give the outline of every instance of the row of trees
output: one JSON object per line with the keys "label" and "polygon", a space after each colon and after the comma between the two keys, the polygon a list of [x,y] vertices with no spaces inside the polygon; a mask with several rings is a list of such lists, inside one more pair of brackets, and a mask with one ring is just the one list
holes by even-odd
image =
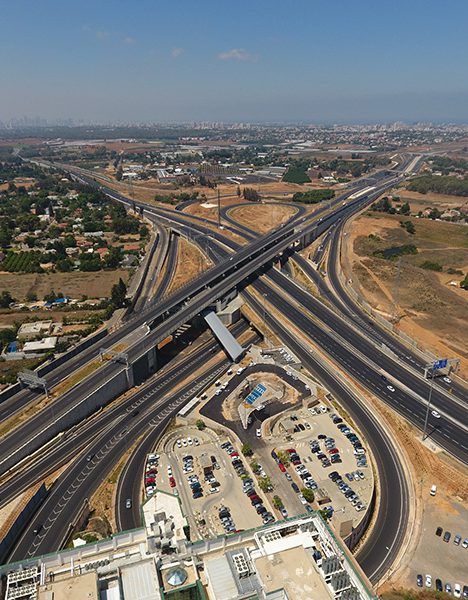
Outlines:
{"label": "row of trees", "polygon": [[372,211],[382,212],[390,214],[394,214],[411,215],[411,208],[408,202],[405,202],[399,206],[394,206],[391,198],[386,196],[375,202],[370,207]]}
{"label": "row of trees", "polygon": [[424,194],[429,192],[466,197],[468,196],[468,178],[460,179],[453,176],[440,176],[426,175],[413,179],[408,185],[408,190],[415,191]]}
{"label": "row of trees", "polygon": [[335,195],[335,192],[331,189],[315,189],[313,190],[309,190],[305,192],[298,192],[294,194],[292,200],[295,202],[310,204],[313,204],[332,199]]}

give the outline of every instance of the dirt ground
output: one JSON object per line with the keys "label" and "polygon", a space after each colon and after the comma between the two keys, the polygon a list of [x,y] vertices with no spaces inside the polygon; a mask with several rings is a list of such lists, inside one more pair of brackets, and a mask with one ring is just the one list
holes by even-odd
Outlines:
{"label": "dirt ground", "polygon": [[113,285],[117,283],[120,277],[127,283],[130,272],[124,268],[112,271],[57,273],[23,274],[0,272],[0,292],[7,289],[17,301],[24,301],[28,292],[35,292],[39,300],[52,291],[61,292],[65,295],[74,298],[79,298],[83,295],[93,298],[109,297]]}
{"label": "dirt ground", "polygon": [[285,222],[297,212],[293,207],[276,204],[253,204],[251,205],[232,208],[229,212],[229,216],[241,224],[251,228],[260,233],[265,233],[281,224]]}
{"label": "dirt ground", "polygon": [[[420,435],[411,425],[381,402],[373,398],[372,401],[390,429],[392,437],[407,454],[407,467],[411,470],[414,494],[416,501],[416,513],[409,543],[399,563],[392,572],[389,580],[380,587],[379,592],[389,591],[394,587],[406,587],[415,588],[415,569],[420,568],[417,572],[431,573],[434,579],[439,576],[443,581],[460,582],[463,574],[463,554],[466,550],[455,547],[460,557],[460,564],[456,564],[447,554],[446,550],[429,553],[428,536],[430,541],[440,541],[435,535],[435,529],[439,525],[452,532],[452,539],[449,546],[453,546],[453,535],[466,531],[466,520],[461,516],[467,512],[468,492],[468,469],[442,452],[434,451],[421,442]],[[433,484],[437,484],[437,493],[435,497],[430,496],[429,491]],[[425,564],[427,571],[422,570]]]}
{"label": "dirt ground", "polygon": [[[369,303],[386,318],[395,322],[400,330],[418,341],[421,345],[437,355],[461,358],[461,374],[468,375],[468,350],[465,343],[468,338],[468,321],[466,317],[468,306],[468,294],[463,290],[454,286],[464,277],[458,273],[447,273],[449,268],[465,274],[468,270],[468,238],[466,226],[423,219],[411,219],[416,229],[415,235],[408,234],[400,225],[401,216],[366,213],[351,222],[344,240],[345,271],[352,274],[354,285]],[[402,256],[400,261],[375,258],[373,252],[404,244],[414,244],[418,249],[418,254]],[[432,261],[443,265],[443,273],[419,268],[424,261]],[[397,299],[398,311],[394,310]]]}
{"label": "dirt ground", "polygon": [[196,246],[188,242],[184,238],[180,238],[177,259],[177,265],[174,277],[168,291],[171,292],[180,287],[198,275],[209,267],[210,265],[205,256],[200,252]]}
{"label": "dirt ground", "polygon": [[[62,322],[63,318],[66,317],[71,321],[72,319],[78,321],[89,319],[92,315],[95,315],[97,311],[91,311],[79,310],[67,312],[62,310],[56,310],[50,311],[46,310],[40,311],[23,311],[13,312],[7,309],[2,309],[0,312],[0,327],[8,327],[25,322],[36,320],[51,320],[55,322]],[[77,324],[72,324],[67,330],[64,326],[63,331],[75,331],[81,328],[81,325]]]}

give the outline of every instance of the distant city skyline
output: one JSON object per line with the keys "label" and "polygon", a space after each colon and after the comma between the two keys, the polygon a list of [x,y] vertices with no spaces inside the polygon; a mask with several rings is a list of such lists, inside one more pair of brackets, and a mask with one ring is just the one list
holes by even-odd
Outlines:
{"label": "distant city skyline", "polygon": [[297,0],[290,4],[273,0],[239,1],[233,4],[204,0],[196,6],[187,0],[181,0],[175,5],[142,0],[135,5],[126,0],[88,0],[67,4],[56,0],[7,2],[0,0],[2,31],[0,50],[2,54],[2,93],[0,97],[0,122],[24,118],[91,123],[165,123],[203,121],[269,123],[350,123],[433,122],[468,123],[468,37],[465,30],[468,19],[468,3],[463,0],[449,0],[442,4],[435,0],[391,0],[348,2],[344,0]]}

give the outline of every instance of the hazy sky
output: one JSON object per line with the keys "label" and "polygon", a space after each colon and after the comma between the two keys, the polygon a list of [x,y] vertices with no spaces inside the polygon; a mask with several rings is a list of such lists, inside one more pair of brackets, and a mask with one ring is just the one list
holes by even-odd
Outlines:
{"label": "hazy sky", "polygon": [[23,116],[41,116],[49,119],[69,117],[105,121],[188,121],[195,120],[260,121],[280,120],[322,122],[413,120],[468,121],[468,0],[71,0],[0,0],[0,120]]}

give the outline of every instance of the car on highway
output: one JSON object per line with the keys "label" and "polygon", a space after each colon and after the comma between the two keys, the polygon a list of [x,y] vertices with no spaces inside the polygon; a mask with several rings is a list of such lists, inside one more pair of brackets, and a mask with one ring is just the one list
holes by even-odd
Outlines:
{"label": "car on highway", "polygon": [[43,525],[38,523],[33,530],[33,534],[36,535],[42,530],[43,526]]}
{"label": "car on highway", "polygon": [[440,414],[438,411],[434,410],[433,411],[432,409],[431,414],[434,418],[439,419],[441,415]]}
{"label": "car on highway", "polygon": [[131,509],[132,505],[132,500],[130,499],[126,499],[125,505],[126,509]]}
{"label": "car on highway", "polygon": [[92,461],[93,457],[94,459],[95,454],[88,454],[86,457],[86,461],[88,462]]}
{"label": "car on highway", "polygon": [[395,388],[393,387],[394,386],[388,385],[386,386],[389,391],[394,392],[395,392]]}
{"label": "car on highway", "polygon": [[443,376],[443,381],[449,384],[453,383],[452,382],[452,381],[449,377],[445,376],[444,378]]}

